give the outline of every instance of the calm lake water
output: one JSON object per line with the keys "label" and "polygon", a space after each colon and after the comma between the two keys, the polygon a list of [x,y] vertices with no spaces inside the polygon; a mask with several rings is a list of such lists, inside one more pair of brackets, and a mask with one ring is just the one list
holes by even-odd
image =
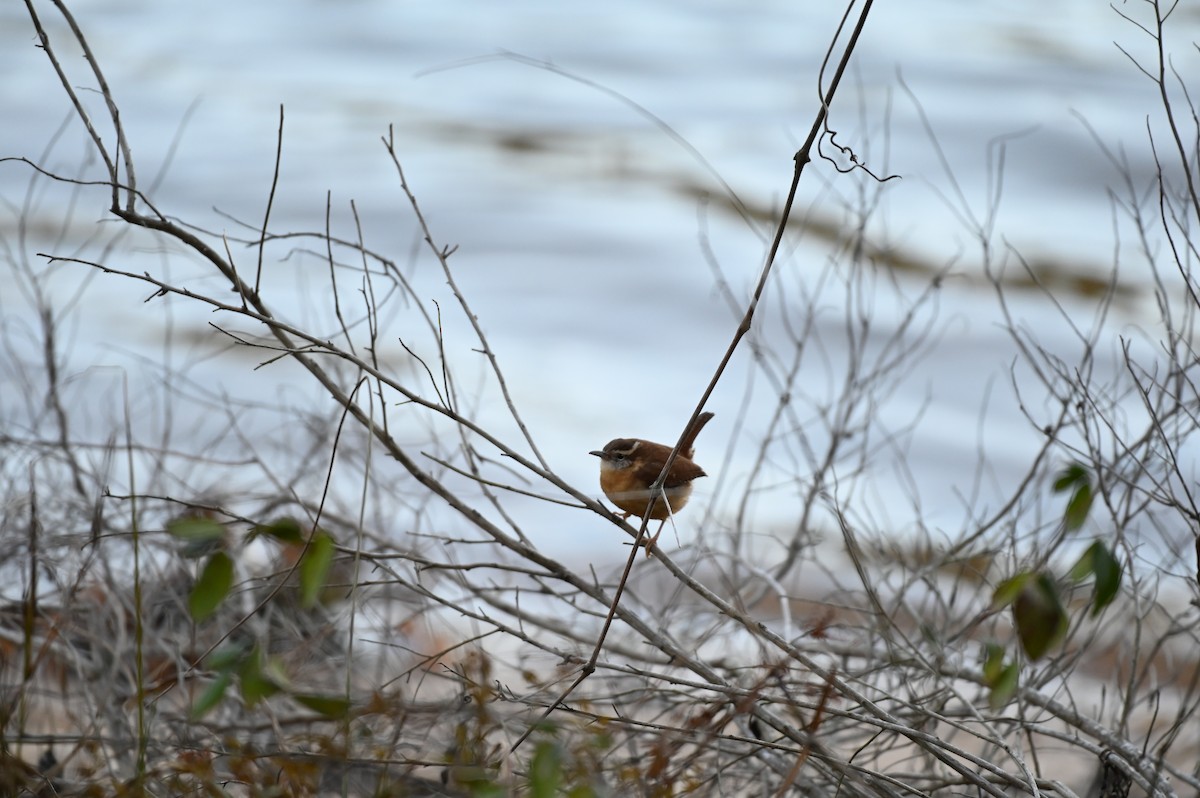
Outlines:
{"label": "calm lake water", "polygon": [[[87,0],[71,5],[119,101],[144,183],[162,211],[212,231],[241,237],[261,221],[271,181],[280,107],[285,109],[283,156],[271,224],[276,231],[322,230],[329,196],[335,232],[353,238],[353,200],[369,245],[405,264],[420,241],[382,140],[391,125],[406,175],[440,243],[460,247],[451,263],[508,374],[513,395],[553,466],[595,492],[595,461],[585,453],[622,434],[668,439],[677,434],[737,325],[705,258],[708,248],[741,301],[762,265],[764,220],[750,224],[728,211],[715,171],[750,207],[769,212],[783,201],[795,152],[817,109],[815,76],[841,10],[831,2],[628,0],[605,4],[297,0],[284,6],[265,2],[155,3],[148,0]],[[877,174],[901,177],[879,186],[817,160],[806,175],[796,216],[807,221],[770,286],[756,335],[769,344],[805,314],[804,291],[813,291],[819,350],[800,386],[818,399],[828,394],[844,344],[847,291],[831,263],[839,247],[831,236],[863,189],[879,200],[872,234],[911,269],[871,289],[875,337],[885,345],[932,272],[953,263],[937,302],[922,313],[934,333],[927,356],[887,390],[873,414],[904,441],[882,448],[858,495],[873,515],[902,530],[917,516],[952,533],[962,521],[981,447],[992,465],[981,504],[1003,497],[1028,464],[1041,438],[1019,410],[1007,373],[1016,354],[991,290],[980,280],[978,247],[962,220],[964,205],[983,219],[998,178],[996,141],[1007,142],[995,237],[1064,279],[1107,277],[1113,267],[1115,241],[1108,189],[1120,180],[1096,142],[1124,151],[1138,181],[1152,173],[1145,125],[1160,114],[1153,87],[1116,45],[1148,59],[1149,40],[1103,2],[921,2],[877,3],[833,112],[838,138]],[[79,298],[63,334],[79,403],[101,439],[119,373],[153,383],[150,360],[182,368],[206,390],[299,406],[313,396],[295,370],[282,365],[253,372],[254,355],[216,359],[209,313],[178,302],[145,304],[148,287],[61,266],[48,284],[59,305]],[[70,172],[80,167],[88,145],[78,124],[70,124],[47,157],[43,152],[70,111],[20,3],[0,6],[0,156],[25,156]],[[756,456],[755,442],[776,399],[743,352],[711,401],[718,416],[700,443],[713,475],[697,495],[728,514]],[[108,232],[102,194],[86,194],[75,205],[44,185],[35,191],[29,252],[73,253],[88,236]],[[527,522],[552,555],[604,556],[617,539],[598,519],[527,506]],[[317,257],[272,270],[276,301],[288,317],[327,324],[325,272]],[[1119,272],[1128,295],[1111,318],[1103,348],[1151,323],[1145,264],[1129,258]],[[213,280],[141,238],[112,262],[212,287]],[[1032,292],[1015,290],[1012,311],[1045,344],[1073,349],[1061,318]],[[7,287],[0,295],[12,358],[36,358],[27,293]],[[31,170],[18,163],[0,164],[0,195],[8,205],[0,232],[11,252]],[[795,490],[781,489],[755,507],[761,528],[789,524]],[[412,275],[448,316],[458,310],[439,273],[426,261]],[[477,345],[461,321],[447,320],[449,354],[467,365]],[[416,334],[404,310],[394,311],[384,362],[403,363],[398,337]],[[1059,298],[1070,317],[1090,325],[1096,298],[1062,289]],[[1195,5],[1183,4],[1176,20],[1178,42],[1191,41],[1200,25]],[[6,367],[0,385],[10,409],[22,387]],[[704,157],[704,163],[633,105],[648,110]],[[63,44],[64,60],[77,83],[85,81],[80,59]],[[57,42],[64,28],[49,6],[38,7]],[[463,392],[483,375],[482,363],[462,367]],[[499,420],[504,408],[486,393],[480,415]],[[1176,68],[1195,67],[1195,51],[1177,47]],[[894,470],[898,458],[912,468],[912,486]],[[239,263],[251,269],[254,255],[235,248]],[[220,484],[221,475],[206,474],[192,485]],[[70,208],[68,235],[54,240]]]}

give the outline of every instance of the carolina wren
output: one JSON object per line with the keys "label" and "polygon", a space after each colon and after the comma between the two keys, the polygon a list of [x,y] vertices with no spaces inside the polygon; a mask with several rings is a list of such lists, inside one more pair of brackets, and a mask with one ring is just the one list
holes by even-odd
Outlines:
{"label": "carolina wren", "polygon": [[[624,511],[624,517],[644,516],[652,497],[651,488],[661,473],[672,450],[670,446],[639,439],[618,438],[611,441],[601,450],[588,453],[600,458],[600,485],[606,496],[619,508]],[[695,439],[705,424],[713,417],[713,413],[706,412],[699,415],[680,445],[678,454],[666,476],[661,493],[648,518],[661,521],[659,529],[647,545],[647,555],[656,542],[668,517],[682,509],[690,497],[695,479],[706,476],[705,472],[692,461]]]}

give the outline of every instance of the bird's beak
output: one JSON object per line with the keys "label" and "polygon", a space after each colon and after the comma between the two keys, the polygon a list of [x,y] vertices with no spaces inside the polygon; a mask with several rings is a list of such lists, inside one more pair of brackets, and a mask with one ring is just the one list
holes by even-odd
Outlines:
{"label": "bird's beak", "polygon": [[603,452],[601,451],[590,451],[589,454],[592,455],[599,457],[603,457]]}

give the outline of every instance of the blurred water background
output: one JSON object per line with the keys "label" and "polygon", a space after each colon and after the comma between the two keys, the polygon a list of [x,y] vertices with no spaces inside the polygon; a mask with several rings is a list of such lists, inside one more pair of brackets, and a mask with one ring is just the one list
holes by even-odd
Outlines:
{"label": "blurred water background", "polygon": [[[420,240],[381,140],[391,125],[406,174],[440,243],[459,246],[451,264],[506,370],[515,399],[553,466],[598,494],[592,449],[626,434],[668,440],[678,433],[737,324],[704,257],[709,246],[738,298],[748,295],[766,252],[762,236],[788,185],[792,157],[817,110],[816,74],[843,9],[828,2],[620,0],[611,3],[318,1],[166,3],[143,0],[81,0],[71,4],[119,102],[144,183],[163,212],[214,231],[249,236],[233,219],[260,224],[272,178],[280,105],[285,108],[283,158],[271,224],[276,231],[323,230],[328,195],[337,231],[351,234],[353,200],[369,246],[404,263]],[[1054,281],[1061,306],[1086,327],[1119,252],[1122,293],[1101,344],[1106,352],[1153,319],[1146,266],[1117,248],[1109,190],[1123,181],[1098,144],[1125,151],[1134,178],[1145,183],[1154,170],[1145,127],[1161,114],[1153,86],[1117,47],[1149,59],[1151,41],[1107,4],[1080,0],[920,0],[876,4],[831,118],[839,139],[878,175],[900,175],[879,188],[878,234],[896,254],[900,293],[917,294],[936,271],[951,266],[930,319],[936,333],[928,355],[875,411],[883,424],[902,430],[912,483],[883,462],[861,497],[900,532],[917,518],[950,536],[978,509],[1007,495],[1041,441],[1019,410],[1008,377],[1015,352],[961,216],[962,202],[984,218],[999,177],[997,142],[1007,142],[994,229]],[[119,375],[153,381],[145,359],[181,370],[208,390],[298,405],[315,394],[284,364],[252,371],[261,354],[216,362],[206,311],[145,302],[149,288],[64,265],[49,282],[59,305],[76,302],[61,335],[71,374],[91,387],[76,397],[86,418],[107,418],[99,403],[120,407]],[[69,108],[20,2],[0,5],[0,156],[23,156],[73,172],[90,146]],[[810,279],[827,268],[844,208],[863,184],[817,160],[806,175],[796,216],[808,224],[776,276],[756,335],[775,341]],[[733,496],[755,459],[755,433],[774,400],[743,353],[711,402],[718,418],[701,439],[700,459]],[[99,194],[72,207],[40,186],[25,222],[26,251],[68,254],[109,226]],[[593,516],[530,506],[528,529],[551,554],[596,559],[621,556],[616,533]],[[298,320],[323,296],[327,271],[314,259],[274,284],[276,301]],[[1012,312],[1040,340],[1071,349],[1062,320],[1036,291],[1014,288]],[[1,236],[16,251],[30,170],[12,162],[0,165]],[[0,293],[11,357],[36,357],[29,297],[11,284]],[[701,161],[630,104],[648,109],[695,149],[759,216],[756,227],[729,211],[720,186]],[[116,258],[124,268],[187,275],[166,250],[136,248]],[[816,321],[824,347],[834,348],[844,325],[843,294],[831,288]],[[756,524],[786,526],[795,510],[785,491],[756,507]],[[1194,40],[1200,17],[1194,4],[1182,3],[1172,28],[1179,41]],[[881,291],[875,333],[884,341],[900,314]],[[460,325],[447,342],[453,356],[467,360],[475,343]],[[438,271],[413,276],[455,312]],[[383,356],[401,364],[402,311]],[[4,369],[5,407],[17,405],[23,385]],[[597,85],[589,85],[505,54],[543,62]],[[479,412],[486,420],[504,417],[491,394]],[[51,9],[39,7],[53,37],[64,29]],[[1185,75],[1197,56],[1180,46],[1176,65]],[[692,510],[680,533],[687,539],[704,516]],[[973,485],[981,456],[991,464],[982,488]],[[969,514],[961,497],[982,490],[982,500]],[[711,498],[715,479],[701,486],[697,506]],[[249,268],[255,257],[245,249],[234,253]],[[812,380],[827,380],[817,360]]]}

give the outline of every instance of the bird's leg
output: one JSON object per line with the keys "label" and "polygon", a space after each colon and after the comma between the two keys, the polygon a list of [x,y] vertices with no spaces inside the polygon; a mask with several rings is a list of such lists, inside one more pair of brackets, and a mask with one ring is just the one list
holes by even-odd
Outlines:
{"label": "bird's leg", "polygon": [[651,539],[646,543],[646,556],[650,557],[652,551],[666,524],[667,520],[671,520],[674,527],[673,516],[673,510],[665,489],[660,495],[660,500],[665,506],[668,514],[661,520],[659,528]]}
{"label": "bird's leg", "polygon": [[665,524],[670,517],[669,515],[668,518],[664,518],[660,523],[660,527],[653,536],[646,544],[646,555],[648,559],[652,555],[652,551],[656,544],[658,539],[662,533]]}

